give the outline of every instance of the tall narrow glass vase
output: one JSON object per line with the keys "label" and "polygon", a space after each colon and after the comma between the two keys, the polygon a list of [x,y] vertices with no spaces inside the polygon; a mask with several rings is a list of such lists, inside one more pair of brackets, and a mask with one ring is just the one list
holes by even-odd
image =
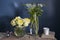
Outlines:
{"label": "tall narrow glass vase", "polygon": [[36,16],[36,12],[33,16],[33,20],[31,20],[31,24],[32,34],[34,32],[35,35],[38,35],[39,25],[39,20],[37,14]]}

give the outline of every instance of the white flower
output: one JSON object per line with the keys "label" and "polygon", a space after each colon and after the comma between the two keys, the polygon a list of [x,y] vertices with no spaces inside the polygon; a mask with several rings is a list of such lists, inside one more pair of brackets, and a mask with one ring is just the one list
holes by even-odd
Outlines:
{"label": "white flower", "polygon": [[14,26],[16,25],[14,18],[11,22],[11,25]]}
{"label": "white flower", "polygon": [[19,16],[18,16],[14,19],[23,19]]}
{"label": "white flower", "polygon": [[43,7],[43,4],[38,4],[38,6]]}
{"label": "white flower", "polygon": [[25,18],[22,20],[26,23],[30,23],[30,19],[29,18]]}
{"label": "white flower", "polygon": [[28,23],[24,23],[24,26],[27,27],[28,25]]}
{"label": "white flower", "polygon": [[31,19],[27,18],[22,19],[24,20],[24,26],[28,26],[30,22],[30,20]]}
{"label": "white flower", "polygon": [[33,8],[36,7],[36,4],[27,4],[25,5],[29,8]]}
{"label": "white flower", "polygon": [[27,7],[30,8],[32,7],[31,4],[26,4]]}
{"label": "white flower", "polygon": [[17,19],[16,22],[18,25],[23,25],[23,20],[21,19]]}

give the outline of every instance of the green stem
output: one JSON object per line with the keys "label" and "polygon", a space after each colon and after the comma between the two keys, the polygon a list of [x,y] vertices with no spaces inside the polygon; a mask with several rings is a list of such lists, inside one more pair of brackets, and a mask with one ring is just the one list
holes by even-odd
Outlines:
{"label": "green stem", "polygon": [[35,34],[38,35],[38,26],[39,28],[38,24],[39,26],[38,22],[38,18],[35,12],[34,16],[35,24]]}

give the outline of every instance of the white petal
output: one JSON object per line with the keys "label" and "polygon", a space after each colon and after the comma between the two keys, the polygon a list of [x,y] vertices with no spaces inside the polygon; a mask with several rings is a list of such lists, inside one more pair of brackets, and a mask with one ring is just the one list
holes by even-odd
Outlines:
{"label": "white petal", "polygon": [[39,4],[37,5],[43,7],[43,4]]}
{"label": "white petal", "polygon": [[18,16],[19,19],[22,19],[20,18],[22,17]]}
{"label": "white petal", "polygon": [[30,4],[26,4],[26,5],[29,9],[32,5]]}

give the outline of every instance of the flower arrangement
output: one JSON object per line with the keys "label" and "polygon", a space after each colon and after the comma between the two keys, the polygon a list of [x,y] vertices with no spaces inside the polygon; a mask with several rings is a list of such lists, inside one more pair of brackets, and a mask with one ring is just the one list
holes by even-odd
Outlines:
{"label": "flower arrangement", "polygon": [[15,31],[14,32],[16,36],[23,35],[23,28],[27,27],[29,25],[30,21],[30,19],[29,18],[25,18],[23,19],[19,16],[15,17],[13,20],[12,18],[11,25],[14,26],[15,26]]}
{"label": "flower arrangement", "polygon": [[35,31],[36,36],[38,34],[39,24],[39,20],[38,16],[41,16],[43,11],[42,9],[43,5],[41,4],[36,4],[32,3],[34,4],[26,4],[27,8],[28,11],[30,15],[31,25],[30,27],[34,29]]}
{"label": "flower arrangement", "polygon": [[[29,14],[32,15],[36,14],[37,16],[41,16],[41,15],[43,11],[42,9],[43,5],[44,4],[26,4]],[[32,17],[32,16],[31,15],[31,17]]]}
{"label": "flower arrangement", "polygon": [[19,28],[27,27],[29,25],[30,21],[30,20],[31,19],[27,18],[22,19],[22,18],[18,16],[19,17],[14,17],[16,18],[12,19],[11,24],[12,26],[21,27]]}

